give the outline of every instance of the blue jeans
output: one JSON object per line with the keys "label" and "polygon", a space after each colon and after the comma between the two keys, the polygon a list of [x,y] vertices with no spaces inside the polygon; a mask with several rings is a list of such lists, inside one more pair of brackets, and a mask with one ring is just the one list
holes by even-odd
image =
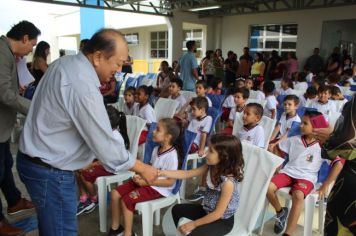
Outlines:
{"label": "blue jeans", "polygon": [[[0,143],[0,187],[4,195],[9,207],[16,205],[21,198],[21,194],[20,192],[15,185],[14,180],[14,178],[12,172],[13,160],[12,155],[10,151],[10,145],[8,141],[4,143]],[[0,221],[4,219],[4,215],[2,213],[2,205],[0,200]]]}
{"label": "blue jeans", "polygon": [[19,151],[17,155],[17,167],[19,175],[26,187],[36,208],[39,232],[41,236],[73,236],[77,235],[77,224],[76,209],[77,205],[76,196],[76,183],[74,173],[71,171],[65,171],[54,168],[48,168],[32,162],[27,159],[27,155],[22,153]]}

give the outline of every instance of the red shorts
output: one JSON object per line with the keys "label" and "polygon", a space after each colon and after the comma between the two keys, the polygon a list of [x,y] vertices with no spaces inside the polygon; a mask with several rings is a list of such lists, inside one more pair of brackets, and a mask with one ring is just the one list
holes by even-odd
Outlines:
{"label": "red shorts", "polygon": [[149,186],[145,186],[141,187],[137,185],[131,180],[119,186],[115,189],[120,195],[122,200],[130,211],[134,211],[136,203],[157,199],[162,197],[162,195],[151,187]]}
{"label": "red shorts", "polygon": [[227,127],[223,129],[219,132],[223,134],[228,134],[232,135],[233,128],[231,127]]}
{"label": "red shorts", "polygon": [[146,142],[148,131],[144,130],[145,131],[142,131],[139,138],[139,142],[138,145],[140,145]]}
{"label": "red shorts", "polygon": [[85,180],[89,182],[94,183],[98,177],[105,176],[110,176],[114,174],[105,170],[105,168],[100,164],[98,165],[94,165],[91,167],[87,169],[81,171],[81,173]]}
{"label": "red shorts", "polygon": [[221,120],[227,122],[229,120],[229,116],[231,109],[231,108],[226,107],[222,107],[222,111]]}
{"label": "red shorts", "polygon": [[199,146],[197,144],[193,143],[192,143],[189,153],[190,154],[195,153],[199,150]]}
{"label": "red shorts", "polygon": [[271,182],[273,182],[276,186],[279,189],[285,187],[291,187],[290,193],[291,193],[296,190],[303,192],[305,198],[311,191],[312,191],[314,187],[313,183],[307,180],[301,179],[296,179],[291,177],[286,174],[282,173],[276,174],[278,175],[273,176]]}

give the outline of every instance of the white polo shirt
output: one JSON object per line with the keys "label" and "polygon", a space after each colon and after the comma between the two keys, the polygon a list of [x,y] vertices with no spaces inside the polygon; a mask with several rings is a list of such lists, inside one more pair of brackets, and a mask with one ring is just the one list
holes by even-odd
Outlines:
{"label": "white polo shirt", "polygon": [[[151,160],[151,162],[150,160],[152,166],[159,170],[177,170],[178,168],[178,154],[175,148],[173,147],[166,151],[161,153],[159,153],[159,148],[158,146],[153,149]],[[172,191],[175,185],[174,183],[172,186],[168,187],[150,186],[158,192],[163,196],[167,197],[172,195]],[[166,177],[158,177],[158,179],[166,179]]]}
{"label": "white polo shirt", "polygon": [[277,112],[277,108],[278,102],[275,96],[274,95],[270,95],[266,97],[266,101],[267,101],[266,105],[264,109],[264,115],[270,118],[271,118],[272,114],[271,110],[275,110],[275,115]]}
{"label": "white polo shirt", "polygon": [[316,109],[320,112],[324,114],[325,118],[332,112],[337,112],[337,110],[334,102],[330,100],[327,100],[329,101],[325,103],[321,103],[317,100],[313,102],[312,103],[310,106],[311,108],[315,108]]}
{"label": "white polo shirt", "polygon": [[124,115],[133,115],[134,113],[134,108],[136,104],[137,104],[139,103],[134,103],[131,107],[131,108],[128,107],[126,103],[124,103],[122,108],[122,112],[126,114]]}
{"label": "white polo shirt", "polygon": [[187,129],[192,132],[198,133],[194,141],[195,144],[199,146],[200,145],[201,135],[203,133],[209,133],[212,125],[212,117],[207,115],[207,116],[204,117],[200,119],[193,118],[190,122]]}
{"label": "white polo shirt", "polygon": [[256,93],[257,91],[256,99],[263,100],[265,100],[265,94],[261,91],[257,90]]}
{"label": "white polo shirt", "polygon": [[[146,125],[151,125],[150,124],[153,122],[157,122],[156,117],[155,111],[154,110],[150,104],[148,103],[142,107],[140,109],[140,105],[138,102],[136,105],[135,103],[134,110],[133,115],[134,115],[146,120]],[[146,126],[144,129],[144,130],[148,130]]]}
{"label": "white polo shirt", "polygon": [[308,88],[308,83],[306,82],[298,82],[294,85],[294,89],[297,90],[302,90],[306,91]]}
{"label": "white polo shirt", "polygon": [[212,103],[209,97],[205,96],[206,100],[207,98],[208,103],[208,107],[212,107]]}
{"label": "white polo shirt", "polygon": [[229,120],[230,120],[234,121],[236,117],[236,113],[238,112],[239,113],[243,113],[245,109],[246,106],[245,105],[241,108],[239,109],[238,110],[236,106],[232,107],[229,114]]}
{"label": "white polo shirt", "polygon": [[279,123],[280,125],[280,129],[278,137],[280,138],[281,137],[287,132],[287,130],[291,128],[293,122],[301,122],[301,120],[297,113],[294,117],[287,117],[286,113],[284,112],[281,117]]}
{"label": "white polo shirt", "polygon": [[289,155],[289,160],[280,172],[297,179],[302,179],[307,180],[311,182],[315,185],[317,181],[318,177],[318,173],[322,164],[325,160],[321,158],[321,149],[320,144],[316,141],[309,144],[306,143],[304,137],[297,135],[289,138],[279,143],[279,147],[281,150]]}
{"label": "white polo shirt", "polygon": [[172,98],[171,94],[168,98],[173,100],[177,101],[178,105],[177,104],[176,112],[179,112],[180,110],[186,103],[187,102],[184,96],[180,94],[175,98]]}
{"label": "white polo shirt", "polygon": [[238,131],[238,136],[242,142],[243,141],[244,141],[252,144],[259,147],[264,148],[265,146],[265,135],[263,127],[259,125],[258,125],[251,129],[248,129],[243,126],[241,130]]}
{"label": "white polo shirt", "polygon": [[281,88],[277,90],[278,95],[288,95],[292,94],[293,90],[290,88],[289,88],[285,90],[282,88]]}
{"label": "white polo shirt", "polygon": [[234,101],[234,97],[233,95],[229,95],[225,100],[223,103],[222,107],[231,108],[235,107],[236,105]]}

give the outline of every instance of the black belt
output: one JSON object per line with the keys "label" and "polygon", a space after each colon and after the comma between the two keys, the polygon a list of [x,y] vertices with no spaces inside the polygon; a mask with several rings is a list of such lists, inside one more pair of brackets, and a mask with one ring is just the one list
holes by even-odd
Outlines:
{"label": "black belt", "polygon": [[49,169],[58,169],[56,168],[55,168],[48,164],[42,161],[40,158],[36,157],[31,157],[27,155],[25,155],[26,159],[33,163]]}

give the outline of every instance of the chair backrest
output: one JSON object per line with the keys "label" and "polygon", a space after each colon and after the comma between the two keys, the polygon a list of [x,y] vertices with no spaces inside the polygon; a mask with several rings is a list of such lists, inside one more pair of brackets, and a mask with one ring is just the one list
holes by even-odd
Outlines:
{"label": "chair backrest", "polygon": [[142,81],[144,80],[145,76],[144,74],[139,74],[141,75],[138,75],[136,82],[136,86],[138,87],[142,85]]}
{"label": "chair backrest", "polygon": [[278,103],[278,108],[280,108],[281,106],[281,109],[284,105],[284,100],[286,96],[287,95],[278,95],[276,99],[277,99]]}
{"label": "chair backrest", "polygon": [[335,100],[333,101],[336,107],[336,110],[339,112],[341,112],[344,105],[347,101],[341,100]]}
{"label": "chair backrest", "polygon": [[189,91],[182,91],[184,90],[180,91],[180,94],[185,97],[186,101],[190,101],[192,98],[197,97],[197,94],[195,92]]}
{"label": "chair backrest", "polygon": [[159,98],[155,104],[154,111],[155,109],[156,117],[157,121],[163,118],[173,118],[174,115],[176,111],[177,105],[178,107],[178,102],[174,100],[165,98]]}
{"label": "chair backrest", "polygon": [[274,128],[276,124],[276,120],[274,119],[268,118],[270,117],[263,116],[260,122],[260,125],[263,127],[265,135],[265,149],[267,149],[273,132]]}
{"label": "chair backrest", "polygon": [[300,135],[301,133],[300,126],[301,122],[293,121],[291,127],[288,132],[288,137],[297,136],[295,135]]}
{"label": "chair backrest", "polygon": [[232,135],[237,136],[238,136],[238,131],[242,128],[243,124],[243,113],[236,112],[235,121],[234,119],[233,128]]}
{"label": "chair backrest", "polygon": [[281,86],[281,81],[279,80],[274,80],[273,82],[275,85],[275,89],[279,89]]}
{"label": "chair backrest", "polygon": [[159,144],[153,141],[153,132],[156,128],[157,127],[157,123],[153,122],[150,125],[146,139],[145,144],[145,146],[143,162],[147,164],[150,164],[151,156],[152,158],[152,153],[154,148],[159,145]]}
{"label": "chair backrest", "polygon": [[247,100],[247,104],[250,103],[256,103],[260,104],[264,109],[265,107],[267,102],[266,100],[256,99],[250,98]]}
{"label": "chair backrest", "polygon": [[307,91],[300,89],[301,90],[295,89],[293,89],[291,93],[292,94],[298,96],[296,97],[300,97]]}
{"label": "chair backrest", "polygon": [[250,99],[256,99],[258,96],[258,92],[254,90],[250,90],[249,100]]}
{"label": "chair backrest", "polygon": [[329,125],[332,127],[335,127],[335,125],[337,121],[341,114],[340,112],[331,112],[331,113],[327,115]]}
{"label": "chair backrest", "polygon": [[135,87],[138,85],[136,84],[137,78],[132,76],[133,75],[126,75],[128,76],[126,80],[125,86],[125,90],[129,87]]}
{"label": "chair backrest", "polygon": [[212,104],[212,107],[216,108],[217,110],[221,110],[222,105],[225,99],[225,95],[209,94],[207,94],[207,97],[211,100]]}
{"label": "chair backrest", "polygon": [[[182,170],[186,169],[187,159],[192,144],[195,139],[197,134],[188,130],[185,130],[184,133],[183,153],[184,156],[181,168]],[[182,182],[182,180],[177,180],[174,188],[172,191],[173,194],[176,194],[179,190],[181,186]]]}
{"label": "chair backrest", "polygon": [[245,165],[244,170],[244,180],[238,185],[240,198],[239,207],[238,207],[234,217],[235,219],[233,229],[228,235],[250,235],[255,226],[259,216],[263,208],[269,183],[277,167],[283,163],[283,159],[263,149],[247,143],[242,143],[242,148]]}
{"label": "chair backrest", "polygon": [[215,127],[216,124],[222,114],[222,111],[217,109],[213,107],[209,107],[208,110],[208,115],[212,117],[212,125],[210,130],[209,135],[214,131]]}
{"label": "chair backrest", "polygon": [[131,155],[135,158],[137,157],[138,145],[140,135],[146,124],[146,120],[145,120],[141,118],[140,117],[127,115],[126,117],[127,125],[128,136],[130,141],[130,151]]}

